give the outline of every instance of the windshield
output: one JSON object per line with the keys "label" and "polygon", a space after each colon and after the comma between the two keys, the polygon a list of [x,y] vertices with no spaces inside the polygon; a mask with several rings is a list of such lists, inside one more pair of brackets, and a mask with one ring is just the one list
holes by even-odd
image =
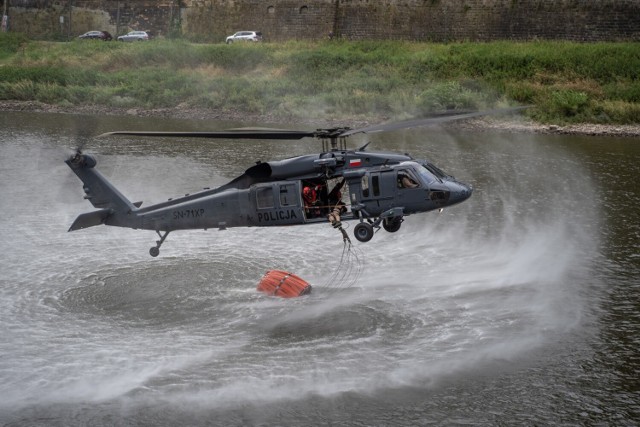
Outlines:
{"label": "windshield", "polygon": [[442,179],[447,179],[448,175],[434,165],[429,163],[425,163],[421,166],[423,166],[422,171],[426,171],[434,176],[438,181],[442,182]]}
{"label": "windshield", "polygon": [[436,180],[440,181],[437,177],[425,168],[421,168],[417,168],[417,170],[423,182],[427,184],[431,184],[431,183],[436,181]]}

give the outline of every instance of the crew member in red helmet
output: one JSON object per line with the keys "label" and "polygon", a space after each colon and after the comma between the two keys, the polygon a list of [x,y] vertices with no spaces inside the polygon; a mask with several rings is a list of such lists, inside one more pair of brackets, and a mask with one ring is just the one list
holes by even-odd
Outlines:
{"label": "crew member in red helmet", "polygon": [[316,217],[320,215],[318,193],[315,185],[307,184],[303,187],[303,198],[305,206],[305,211],[307,218],[312,218]]}

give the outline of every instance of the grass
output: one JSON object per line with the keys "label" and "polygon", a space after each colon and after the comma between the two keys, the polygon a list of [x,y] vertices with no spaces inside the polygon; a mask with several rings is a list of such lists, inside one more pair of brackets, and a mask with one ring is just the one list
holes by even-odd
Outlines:
{"label": "grass", "polygon": [[528,103],[534,106],[527,114],[538,121],[549,123],[640,123],[640,45],[636,43],[508,42],[439,44],[396,41],[324,42],[293,41],[275,44],[194,44],[181,40],[157,40],[147,43],[109,43],[79,40],[63,43],[31,41],[21,35],[0,34],[0,100],[34,100],[55,104],[77,105],[88,104],[147,108],[183,106],[320,118],[387,116],[398,119],[421,116],[443,109],[481,109]]}

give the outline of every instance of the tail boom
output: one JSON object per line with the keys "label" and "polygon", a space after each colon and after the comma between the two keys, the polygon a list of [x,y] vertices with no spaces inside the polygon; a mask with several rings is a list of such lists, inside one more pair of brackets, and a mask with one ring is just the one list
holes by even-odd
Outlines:
{"label": "tail boom", "polygon": [[92,205],[100,210],[79,215],[70,227],[69,232],[102,224],[138,228],[136,211],[137,207],[132,203],[121,193],[98,171],[94,168],[97,163],[94,157],[86,154],[78,153],[64,161],[80,179],[83,183],[85,197]]}

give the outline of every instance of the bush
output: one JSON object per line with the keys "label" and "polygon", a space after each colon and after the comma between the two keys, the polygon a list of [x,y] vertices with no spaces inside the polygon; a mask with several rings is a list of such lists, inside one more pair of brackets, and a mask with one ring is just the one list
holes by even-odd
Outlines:
{"label": "bush", "polygon": [[46,83],[57,84],[63,86],[67,84],[70,79],[70,75],[65,69],[61,68],[42,66],[31,67],[25,66],[5,66],[0,68],[0,81],[9,83],[13,82],[30,81],[34,83]]}
{"label": "bush", "polygon": [[636,124],[640,123],[640,105],[636,103],[632,103],[621,101],[607,101],[601,104],[601,111],[607,122],[626,124]]}
{"label": "bush", "polygon": [[555,91],[551,93],[551,107],[562,115],[570,117],[581,113],[588,104],[589,99],[586,93],[567,90]]}
{"label": "bush", "polygon": [[28,40],[27,36],[21,33],[15,33],[7,32],[5,33],[0,33],[0,59],[7,57],[14,53],[18,52],[19,48],[29,41]]}
{"label": "bush", "polygon": [[538,93],[538,89],[533,85],[527,82],[513,82],[507,84],[505,88],[505,94],[508,98],[516,101],[523,104],[529,104],[533,103]]}
{"label": "bush", "polygon": [[451,81],[433,85],[418,95],[418,105],[421,111],[426,112],[438,111],[452,109],[471,109],[478,108],[481,103],[481,95],[463,87],[459,82]]}
{"label": "bush", "polygon": [[625,101],[631,103],[640,103],[640,81],[625,82],[621,81],[618,81],[604,85],[603,90],[609,99]]}
{"label": "bush", "polygon": [[231,45],[206,45],[200,46],[197,50],[197,55],[202,64],[212,64],[234,73],[246,73],[256,69],[256,68],[269,62],[270,56],[268,51],[264,44],[257,43],[253,44],[247,43],[235,43]]}

